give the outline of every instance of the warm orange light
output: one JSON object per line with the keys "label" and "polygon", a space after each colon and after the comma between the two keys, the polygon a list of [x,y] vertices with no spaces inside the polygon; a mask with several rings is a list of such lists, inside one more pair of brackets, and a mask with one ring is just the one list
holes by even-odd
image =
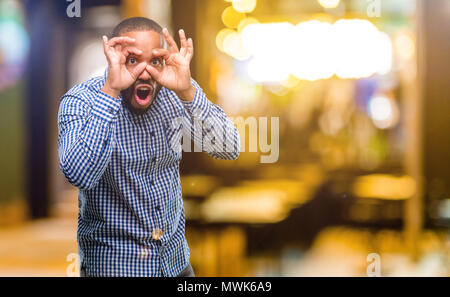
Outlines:
{"label": "warm orange light", "polygon": [[236,11],[244,13],[249,13],[253,11],[255,9],[257,2],[256,0],[233,0],[233,6]]}
{"label": "warm orange light", "polygon": [[245,18],[245,14],[237,11],[231,6],[229,6],[223,11],[222,16],[222,20],[225,26],[226,26],[233,29],[237,28],[240,22]]}
{"label": "warm orange light", "polygon": [[251,24],[258,24],[259,22],[256,18],[250,17],[246,17],[248,18],[245,18],[239,23],[238,28],[238,32],[241,33],[245,27]]}
{"label": "warm orange light", "polygon": [[353,186],[353,191],[356,196],[363,198],[374,198],[398,200],[411,198],[416,193],[416,182],[412,177],[405,175],[406,176],[397,177],[392,175],[382,174],[373,174],[364,176],[358,177]]}
{"label": "warm orange light", "polygon": [[318,0],[318,2],[322,7],[327,8],[336,8],[339,4],[340,0]]}
{"label": "warm orange light", "polygon": [[220,30],[216,36],[216,45],[219,50],[223,52],[225,52],[224,45],[224,41],[226,38],[228,36],[234,33],[235,33],[235,31],[231,29],[227,28],[223,28],[225,29]]}

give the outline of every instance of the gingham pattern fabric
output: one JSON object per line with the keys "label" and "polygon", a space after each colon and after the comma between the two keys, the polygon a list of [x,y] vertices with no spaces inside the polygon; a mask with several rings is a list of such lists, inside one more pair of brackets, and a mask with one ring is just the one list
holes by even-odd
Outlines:
{"label": "gingham pattern fabric", "polygon": [[[121,102],[121,97],[117,99],[101,92],[106,75],[75,86],[62,97],[58,117],[58,150],[60,161],[60,168],[70,183],[79,188],[79,207],[77,239],[81,267],[91,276],[176,276],[188,265],[190,253],[185,236],[185,220],[179,172],[181,134],[185,132],[196,140],[203,140],[202,149],[217,158],[234,159],[238,158],[240,146],[238,132],[221,108],[208,100],[202,90],[193,79],[192,82],[196,89],[194,100],[190,102],[181,101],[171,90],[162,88],[148,112],[143,115],[132,114]],[[164,232],[160,240],[152,239],[152,233],[158,227]],[[198,123],[204,123],[197,131]]]}

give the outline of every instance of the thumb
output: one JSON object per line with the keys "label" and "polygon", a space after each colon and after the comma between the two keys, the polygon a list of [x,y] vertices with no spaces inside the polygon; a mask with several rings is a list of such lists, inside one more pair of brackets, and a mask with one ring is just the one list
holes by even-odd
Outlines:
{"label": "thumb", "polygon": [[147,63],[145,62],[141,62],[134,68],[130,71],[130,74],[136,79],[138,77],[139,77],[146,67]]}

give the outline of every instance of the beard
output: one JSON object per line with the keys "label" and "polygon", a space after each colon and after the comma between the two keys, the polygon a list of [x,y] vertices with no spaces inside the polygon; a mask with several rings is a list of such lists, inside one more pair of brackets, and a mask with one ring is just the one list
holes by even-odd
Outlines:
{"label": "beard", "polygon": [[[158,84],[154,81],[153,82],[149,81],[138,80],[132,85],[126,89],[121,91],[122,99],[122,105],[126,108],[132,113],[137,115],[141,115],[145,114],[149,110],[160,91],[162,86]],[[139,105],[137,102],[141,97],[145,98],[148,96],[149,104],[142,107],[136,107],[135,105]],[[151,90],[147,93],[139,91],[135,88],[141,85],[147,85],[151,86]],[[134,100],[135,106],[132,103]]]}

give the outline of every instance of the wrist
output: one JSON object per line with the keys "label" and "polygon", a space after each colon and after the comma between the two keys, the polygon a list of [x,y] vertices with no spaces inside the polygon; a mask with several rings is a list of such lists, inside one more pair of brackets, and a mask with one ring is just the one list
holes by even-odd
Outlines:
{"label": "wrist", "polygon": [[195,88],[191,83],[190,86],[188,89],[181,91],[177,91],[175,92],[179,99],[183,100],[184,101],[193,101],[193,100],[195,96],[196,89]]}
{"label": "wrist", "polygon": [[100,90],[104,93],[112,97],[117,99],[119,96],[120,92],[121,91],[110,87],[108,83],[106,82],[102,89]]}

